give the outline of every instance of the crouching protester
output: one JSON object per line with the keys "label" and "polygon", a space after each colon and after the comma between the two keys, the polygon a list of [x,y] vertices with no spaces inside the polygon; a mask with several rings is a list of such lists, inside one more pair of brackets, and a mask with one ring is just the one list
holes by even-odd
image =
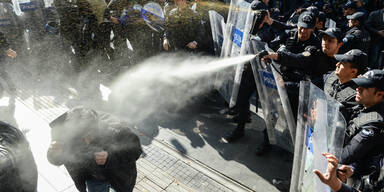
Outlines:
{"label": "crouching protester", "polygon": [[16,128],[3,122],[0,122],[0,191],[5,192],[36,192],[37,186],[37,179],[38,177],[36,165],[31,151],[30,150],[29,144],[22,132]]}
{"label": "crouching protester", "polygon": [[133,191],[137,175],[136,162],[142,152],[139,137],[130,130],[127,125],[111,115],[82,107],[76,107],[65,113],[50,123],[51,131],[51,143],[47,155],[49,162],[57,166],[64,165],[71,176],[77,189],[81,192],[109,192],[111,189],[117,192],[129,192]]}

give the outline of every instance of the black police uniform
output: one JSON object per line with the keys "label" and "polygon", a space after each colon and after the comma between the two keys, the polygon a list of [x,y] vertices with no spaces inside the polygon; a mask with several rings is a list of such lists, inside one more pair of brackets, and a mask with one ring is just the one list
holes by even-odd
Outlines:
{"label": "black police uniform", "polygon": [[334,71],[328,77],[325,82],[324,87],[324,92],[339,102],[343,105],[340,109],[346,121],[349,121],[349,117],[350,117],[352,112],[352,108],[357,105],[357,102],[355,101],[356,91],[357,86],[353,81],[349,81],[342,84],[340,84],[337,76]]}
{"label": "black police uniform", "polygon": [[297,28],[285,32],[280,35],[273,40],[268,44],[269,47],[275,51],[277,51],[280,47],[280,45],[285,45],[287,51],[294,53],[299,53],[304,52],[304,49],[308,46],[314,46],[318,48],[320,48],[320,42],[318,38],[312,33],[309,39],[305,41],[299,41],[298,38],[298,33]]}
{"label": "black police uniform", "polygon": [[340,160],[340,164],[352,164],[355,168],[355,176],[361,175],[360,176],[371,174],[375,169],[379,169],[382,167],[377,167],[379,164],[375,157],[380,156],[384,152],[382,147],[384,144],[384,128],[383,130],[384,122],[384,103],[380,103],[372,107],[366,109],[359,106],[355,106],[353,114],[350,121],[349,121],[344,142],[345,143]]}
{"label": "black police uniform", "polygon": [[384,13],[384,9],[379,9],[381,10],[374,11],[370,14],[366,22],[366,29],[370,32],[371,36],[371,42],[369,54],[369,67],[373,68],[374,69],[378,68],[382,68],[383,64],[378,62],[379,55],[380,51],[384,48],[384,38],[379,35],[378,33],[380,30],[384,30],[384,21],[383,17]]}
{"label": "black police uniform", "polygon": [[282,65],[290,68],[290,72],[283,72],[283,78],[288,81],[294,81],[299,82],[300,80],[304,80],[308,79],[312,81],[315,85],[322,89],[323,87],[323,75],[335,69],[336,63],[338,62],[334,57],[330,57],[324,54],[321,49],[317,49],[313,47],[308,47],[307,50],[302,53],[297,54],[289,53],[291,52],[278,51],[279,59],[277,62]]}
{"label": "black police uniform", "polygon": [[362,27],[358,27],[356,26],[347,31],[345,36],[343,40],[343,44],[341,48],[339,48],[344,52],[348,51],[352,49],[358,49],[368,54],[369,44],[371,40],[369,33]]}
{"label": "black police uniform", "polygon": [[260,10],[262,9],[267,10],[269,9],[268,5],[267,5],[263,2],[259,0],[256,0],[252,2],[251,5],[252,10]]}
{"label": "black police uniform", "polygon": [[[298,54],[304,52],[306,47],[311,46],[318,48],[320,48],[320,43],[317,37],[312,33],[309,39],[305,41],[298,41],[298,33],[297,29],[293,29],[279,36],[269,43],[272,49],[277,49],[280,44],[285,44],[285,49],[279,52],[281,56],[285,51],[286,55],[294,54]],[[292,111],[295,118],[297,116],[297,112],[299,93],[299,82],[305,78],[305,74],[301,70],[297,70],[297,66],[291,66],[287,63],[289,65],[284,66],[284,65],[280,66],[280,71],[284,80]],[[293,58],[295,57],[290,57]]]}
{"label": "black police uniform", "polygon": [[202,43],[202,38],[204,35],[204,28],[201,21],[200,16],[194,11],[187,7],[182,9],[175,8],[171,10],[167,19],[165,23],[165,30],[164,37],[168,39],[170,43],[170,49],[176,50],[193,51],[187,47],[187,44],[196,40],[198,48]]}

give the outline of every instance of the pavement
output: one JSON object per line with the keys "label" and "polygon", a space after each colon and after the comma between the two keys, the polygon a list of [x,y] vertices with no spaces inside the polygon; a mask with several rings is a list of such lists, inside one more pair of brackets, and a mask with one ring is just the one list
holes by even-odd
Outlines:
{"label": "pavement", "polygon": [[[217,96],[214,101],[201,97],[180,110],[169,113],[161,118],[148,119],[132,126],[140,138],[144,152],[141,158],[137,161],[138,175],[135,191],[151,192],[162,191],[194,191],[198,192],[225,191],[233,191],[237,192],[248,191],[279,191],[271,184],[272,178],[290,179],[292,155],[282,149],[275,147],[262,156],[256,156],[254,152],[255,146],[259,145],[263,137],[261,133],[265,126],[260,112],[252,114],[252,123],[248,124],[246,130],[246,136],[238,142],[231,144],[221,143],[220,138],[230,131],[234,129],[236,124],[225,115],[218,113],[224,108],[223,101]],[[45,74],[43,78],[31,78],[36,75],[26,70],[22,73],[13,68],[9,70],[18,88],[16,96],[12,96],[6,93],[0,98],[0,120],[7,122],[19,128],[25,132],[30,143],[38,168],[39,175],[38,186],[38,192],[68,192],[77,191],[64,166],[57,167],[50,164],[45,157],[50,141],[50,129],[48,123],[72,107],[80,104],[102,110],[105,103],[93,95],[77,95],[69,87],[76,87],[70,77]],[[84,87],[95,87],[87,81],[82,81],[87,83]],[[250,108],[255,112],[254,106]]]}

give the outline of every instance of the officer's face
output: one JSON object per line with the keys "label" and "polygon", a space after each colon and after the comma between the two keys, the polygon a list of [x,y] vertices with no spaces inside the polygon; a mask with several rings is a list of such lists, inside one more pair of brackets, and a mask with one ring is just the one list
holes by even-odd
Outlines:
{"label": "officer's face", "polygon": [[348,21],[348,26],[351,28],[355,26],[358,26],[359,25],[359,21],[357,20],[352,19]]}
{"label": "officer's face", "polygon": [[336,64],[336,69],[335,74],[338,76],[340,83],[344,83],[347,82],[356,76],[357,73],[357,69],[351,68],[351,64],[347,62],[343,62],[341,61]]}
{"label": "officer's face", "polygon": [[305,41],[309,39],[313,31],[313,29],[301,27],[298,27],[298,37],[299,41]]}
{"label": "officer's face", "polygon": [[339,48],[341,45],[338,43],[337,38],[334,38],[327,35],[323,35],[322,40],[322,50],[324,54],[328,56],[332,56],[337,53]]}
{"label": "officer's face", "polygon": [[376,104],[379,100],[380,102],[382,97],[378,94],[383,94],[381,93],[376,91],[376,88],[369,88],[359,87],[356,89],[357,93],[355,99],[358,103],[362,104],[363,106],[367,108],[372,106]]}
{"label": "officer's face", "polygon": [[362,2],[359,0],[355,0],[355,2],[358,8],[360,8],[362,6]]}

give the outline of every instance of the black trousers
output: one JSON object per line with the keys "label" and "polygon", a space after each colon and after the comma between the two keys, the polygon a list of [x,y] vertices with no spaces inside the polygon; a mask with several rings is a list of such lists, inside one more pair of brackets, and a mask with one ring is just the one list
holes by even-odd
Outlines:
{"label": "black trousers", "polygon": [[253,94],[256,90],[256,86],[254,78],[253,73],[250,66],[246,66],[243,72],[238,94],[237,101],[237,106],[239,111],[238,126],[240,128],[244,129],[245,124],[248,118],[250,103],[250,99]]}

